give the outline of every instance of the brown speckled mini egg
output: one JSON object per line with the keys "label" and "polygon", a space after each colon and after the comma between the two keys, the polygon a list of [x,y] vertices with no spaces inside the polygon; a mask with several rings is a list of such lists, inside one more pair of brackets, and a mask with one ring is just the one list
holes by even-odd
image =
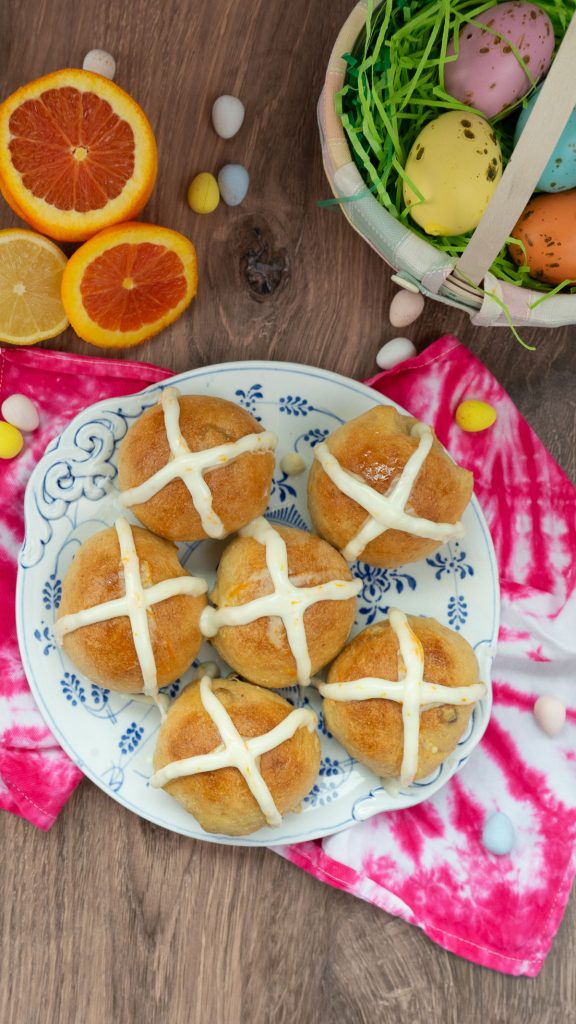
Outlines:
{"label": "brown speckled mini egg", "polygon": [[[463,22],[456,50],[452,42],[448,48],[448,59],[444,70],[446,91],[464,103],[480,111],[489,119],[520,100],[547,71],[551,63],[555,44],[553,27],[549,17],[538,5],[517,0],[511,2],[499,3],[475,16],[471,15],[472,23]],[[518,51],[530,71],[532,82],[515,56],[514,47]]]}
{"label": "brown speckled mini egg", "polygon": [[527,260],[519,247],[511,244],[509,248],[510,255],[517,265],[523,266],[527,261],[531,276],[537,280],[555,285],[567,280],[576,281],[576,189],[554,194],[541,194],[534,197],[527,206],[512,232],[512,236],[522,241],[526,250]]}
{"label": "brown speckled mini egg", "polygon": [[404,199],[412,218],[428,234],[438,236],[455,236],[472,230],[478,225],[502,175],[502,156],[496,135],[488,122],[480,116],[464,111],[452,110],[441,115],[423,127],[412,146],[405,166]]}

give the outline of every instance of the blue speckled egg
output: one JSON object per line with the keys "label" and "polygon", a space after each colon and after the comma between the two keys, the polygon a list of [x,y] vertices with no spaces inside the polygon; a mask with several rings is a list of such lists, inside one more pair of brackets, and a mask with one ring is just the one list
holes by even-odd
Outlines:
{"label": "blue speckled egg", "polygon": [[240,204],[246,196],[249,185],[249,174],[244,166],[237,164],[228,164],[221,169],[218,175],[218,183],[221,195],[225,203],[229,206],[235,206]]}
{"label": "blue speckled egg", "polygon": [[514,828],[509,818],[504,814],[500,812],[496,812],[486,819],[483,830],[482,837],[483,844],[487,850],[496,855],[505,855],[509,853],[514,846],[515,838]]}
{"label": "blue speckled egg", "polygon": [[[576,187],[576,106],[571,114],[558,143],[537,184],[537,189],[550,193],[565,191]],[[540,92],[539,88],[530,99],[525,109],[521,110],[515,133],[515,144],[517,143]]]}

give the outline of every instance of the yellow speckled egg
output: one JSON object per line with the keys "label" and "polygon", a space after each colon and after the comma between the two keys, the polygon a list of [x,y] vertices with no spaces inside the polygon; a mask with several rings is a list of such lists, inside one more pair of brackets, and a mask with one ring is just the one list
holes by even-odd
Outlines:
{"label": "yellow speckled egg", "polygon": [[502,157],[498,141],[489,123],[482,117],[462,111],[450,111],[435,119],[423,128],[412,147],[405,168],[407,176],[424,198],[421,202],[415,191],[404,182],[404,199],[412,218],[427,234],[450,236],[463,234],[472,230],[478,225],[502,174]]}
{"label": "yellow speckled egg", "polygon": [[220,197],[220,193],[218,183],[215,177],[211,174],[207,172],[202,172],[193,179],[188,189],[187,200],[190,207],[194,212],[201,214],[205,214],[213,212],[217,208]]}
{"label": "yellow speckled egg", "polygon": [[467,432],[479,432],[484,430],[493,425],[496,420],[497,416],[496,410],[489,404],[480,400],[471,399],[463,402],[456,408],[455,418],[458,425],[461,429]]}
{"label": "yellow speckled egg", "polygon": [[15,427],[5,422],[0,422],[0,459],[11,459],[18,455],[23,446],[23,437],[19,430]]}

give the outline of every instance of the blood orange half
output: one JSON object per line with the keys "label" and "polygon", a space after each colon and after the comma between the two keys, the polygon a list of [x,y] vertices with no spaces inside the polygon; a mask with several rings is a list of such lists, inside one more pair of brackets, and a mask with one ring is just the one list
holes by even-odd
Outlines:
{"label": "blood orange half", "polygon": [[102,347],[130,347],[157,333],[180,316],[195,294],[197,287],[197,269],[195,248],[191,242],[178,232],[158,226],[139,223],[129,223],[116,226],[99,233],[75,252],[66,266],[62,281],[62,301],[73,328],[82,339]]}
{"label": "blood orange half", "polygon": [[19,89],[0,105],[0,189],[16,213],[40,231],[56,239],[72,241],[84,240],[104,228],[137,215],[149,198],[156,178],[157,156],[155,139],[148,120],[136,102],[114,83],[98,75],[75,69],[53,72]]}

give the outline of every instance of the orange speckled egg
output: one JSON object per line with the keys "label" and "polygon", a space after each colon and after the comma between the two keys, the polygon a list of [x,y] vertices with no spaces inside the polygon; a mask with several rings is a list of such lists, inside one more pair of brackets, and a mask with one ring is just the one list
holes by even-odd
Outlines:
{"label": "orange speckled egg", "polygon": [[561,193],[536,195],[528,204],[512,232],[512,236],[522,241],[526,251],[526,260],[521,249],[513,244],[509,246],[510,255],[517,265],[522,266],[528,263],[530,276],[540,281],[552,284],[559,284],[566,280],[576,281],[576,190],[570,190]]}

